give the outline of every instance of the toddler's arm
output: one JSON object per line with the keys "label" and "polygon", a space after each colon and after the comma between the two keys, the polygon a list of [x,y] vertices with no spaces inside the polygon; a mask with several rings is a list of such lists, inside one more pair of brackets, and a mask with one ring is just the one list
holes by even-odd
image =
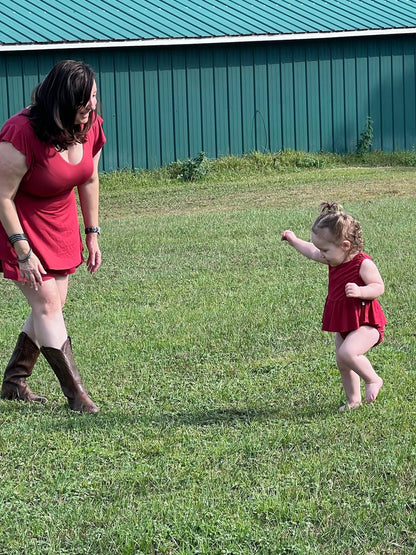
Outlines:
{"label": "toddler's arm", "polygon": [[354,283],[347,283],[345,287],[345,292],[347,297],[351,297],[360,298],[366,300],[372,300],[378,297],[384,293],[384,283],[378,270],[373,261],[369,259],[365,259],[361,265],[360,276],[366,285],[360,286]]}
{"label": "toddler's arm", "polygon": [[286,241],[299,252],[306,257],[312,260],[326,264],[327,262],[319,250],[315,246],[312,242],[308,242],[297,237],[293,231],[289,230],[285,230],[282,234],[281,239],[282,241]]}

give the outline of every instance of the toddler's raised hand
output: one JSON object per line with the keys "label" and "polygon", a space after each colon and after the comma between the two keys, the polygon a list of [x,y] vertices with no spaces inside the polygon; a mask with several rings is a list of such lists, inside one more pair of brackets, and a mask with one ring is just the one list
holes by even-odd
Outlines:
{"label": "toddler's raised hand", "polygon": [[286,230],[282,233],[281,240],[284,241],[288,241],[290,244],[291,240],[292,240],[296,238],[296,236],[294,232],[290,230]]}

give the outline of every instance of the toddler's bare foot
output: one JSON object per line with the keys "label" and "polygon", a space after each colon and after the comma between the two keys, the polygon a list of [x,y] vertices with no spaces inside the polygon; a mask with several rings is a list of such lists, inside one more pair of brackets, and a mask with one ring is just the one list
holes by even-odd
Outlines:
{"label": "toddler's bare foot", "polygon": [[375,401],[383,384],[383,380],[379,377],[377,381],[369,383],[365,385],[365,391],[366,393],[365,398],[365,402],[367,403],[371,403]]}
{"label": "toddler's bare foot", "polygon": [[339,409],[340,412],[343,412],[348,410],[352,410],[357,408],[361,406],[361,402],[357,402],[349,403],[349,402],[344,405],[342,405]]}

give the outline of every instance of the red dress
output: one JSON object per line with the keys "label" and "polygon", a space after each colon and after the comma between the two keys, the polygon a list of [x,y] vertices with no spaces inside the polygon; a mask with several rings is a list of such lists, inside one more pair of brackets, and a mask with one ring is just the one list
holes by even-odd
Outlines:
{"label": "red dress", "polygon": [[364,286],[365,284],[360,276],[360,269],[362,264],[365,259],[372,259],[362,251],[351,260],[337,266],[329,266],[329,275],[328,294],[325,305],[322,322],[322,329],[325,331],[345,333],[355,330],[364,325],[368,325],[377,328],[382,336],[384,327],[387,322],[380,304],[377,299],[371,300],[366,300],[347,297],[345,293],[345,285],[348,283],[355,283],[359,286]]}
{"label": "red dress", "polygon": [[[80,232],[74,188],[87,182],[93,172],[93,158],[106,142],[102,127],[102,120],[98,115],[87,135],[87,139],[83,146],[83,158],[78,164],[71,164],[65,161],[55,148],[40,141],[36,136],[28,116],[29,110],[25,109],[7,120],[0,132],[0,141],[9,142],[26,157],[27,172],[23,178],[14,199],[15,206],[24,232],[28,238],[31,247],[40,260],[46,271],[56,270],[63,271],[77,267],[83,262],[82,252],[83,248]],[[0,224],[0,270],[4,272],[5,277],[16,280],[21,279],[15,251],[10,244],[2,226]]]}

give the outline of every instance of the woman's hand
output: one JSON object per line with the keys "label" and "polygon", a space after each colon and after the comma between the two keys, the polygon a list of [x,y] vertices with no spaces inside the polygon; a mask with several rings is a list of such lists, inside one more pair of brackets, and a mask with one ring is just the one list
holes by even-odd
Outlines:
{"label": "woman's hand", "polygon": [[87,270],[92,274],[97,271],[101,264],[101,252],[98,243],[98,234],[94,233],[90,233],[86,235],[86,243],[89,255],[87,262]]}
{"label": "woman's hand", "polygon": [[42,279],[42,275],[47,273],[44,268],[37,256],[32,252],[31,256],[27,261],[19,263],[19,267],[21,278],[21,282],[26,285],[28,285],[32,288],[37,291],[39,286],[42,286],[43,281]]}

